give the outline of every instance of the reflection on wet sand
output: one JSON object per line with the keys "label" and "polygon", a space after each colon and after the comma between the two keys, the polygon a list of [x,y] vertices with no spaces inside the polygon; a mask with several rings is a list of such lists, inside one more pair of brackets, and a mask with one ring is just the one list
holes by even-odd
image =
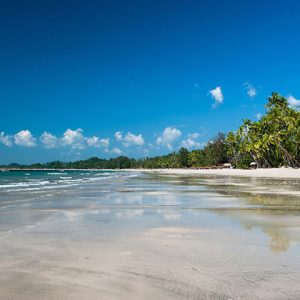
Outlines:
{"label": "reflection on wet sand", "polygon": [[271,190],[283,189],[279,180],[275,182],[233,178],[207,178],[146,175],[141,174],[133,178],[122,177],[115,180],[103,181],[99,184],[82,185],[47,197],[40,192],[38,196],[28,193],[26,200],[13,199],[0,209],[0,299],[209,299],[298,299],[300,294],[300,260],[299,253],[300,233],[299,188],[298,181],[284,181],[288,193],[274,194]]}
{"label": "reflection on wet sand", "polygon": [[[225,216],[235,220],[238,220],[243,227],[246,232],[249,232],[258,229],[267,236],[268,240],[268,246],[271,251],[276,254],[288,251],[289,247],[299,244],[300,240],[300,223],[299,216],[290,215],[272,211],[264,210],[246,210],[238,211],[226,211],[219,212],[219,215]],[[295,228],[299,229],[299,232],[294,230]]]}
{"label": "reflection on wet sand", "polygon": [[[268,236],[269,240],[268,244],[271,251],[278,254],[287,251],[290,246],[294,246],[300,242],[300,217],[300,198],[298,195],[300,192],[300,181],[295,179],[277,180],[250,178],[241,178],[207,177],[203,178],[187,177],[176,177],[168,176],[167,181],[176,186],[188,186],[196,190],[197,186],[206,187],[209,191],[217,193],[226,197],[233,196],[240,200],[237,206],[233,206],[228,208],[216,207],[207,207],[210,211],[214,211],[219,215],[226,216],[232,219],[238,220],[247,231],[252,230],[254,228],[258,228]],[[282,191],[276,195],[275,191]]]}
{"label": "reflection on wet sand", "polygon": [[287,251],[292,242],[289,237],[284,235],[278,228],[267,228],[263,231],[270,237],[269,246],[273,253],[279,253]]}
{"label": "reflection on wet sand", "polygon": [[259,194],[239,193],[235,192],[236,197],[240,197],[249,204],[260,207],[259,209],[255,209],[250,211],[244,210],[238,213],[232,213],[228,210],[227,215],[239,219],[246,230],[251,230],[256,227],[260,228],[269,238],[269,248],[274,253],[279,253],[287,251],[290,246],[300,243],[300,232],[293,230],[296,228],[300,229],[300,197],[289,195]]}

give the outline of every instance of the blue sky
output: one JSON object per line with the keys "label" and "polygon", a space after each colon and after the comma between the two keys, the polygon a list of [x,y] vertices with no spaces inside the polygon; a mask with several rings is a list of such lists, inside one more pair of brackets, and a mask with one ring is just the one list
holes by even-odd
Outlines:
{"label": "blue sky", "polygon": [[1,107],[0,130],[0,163],[18,162],[25,163],[40,161],[84,159],[91,156],[112,157],[122,154],[137,157],[167,153],[183,145],[191,149],[201,147],[219,131],[226,132],[237,129],[243,118],[253,119],[264,112],[264,105],[268,96],[273,90],[289,97],[292,105],[298,106],[300,97],[300,39],[299,1],[154,1],[54,1],[5,1],[1,3],[0,18],[0,99]]}

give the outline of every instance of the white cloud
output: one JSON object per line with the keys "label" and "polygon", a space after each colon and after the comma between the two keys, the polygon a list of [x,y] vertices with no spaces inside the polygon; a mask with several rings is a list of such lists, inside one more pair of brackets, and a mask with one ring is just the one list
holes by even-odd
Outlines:
{"label": "white cloud", "polygon": [[136,135],[130,132],[126,132],[128,133],[124,136],[123,136],[122,132],[118,131],[114,134],[116,140],[119,141],[123,141],[123,145],[126,147],[133,146],[143,146],[145,142],[143,137],[142,134]]}
{"label": "white cloud", "polygon": [[116,137],[114,138],[118,141],[121,141],[123,138],[122,133],[119,131],[117,131],[114,136]]}
{"label": "white cloud", "polygon": [[162,135],[157,138],[156,141],[157,144],[166,147],[170,150],[173,148],[172,145],[172,144],[177,138],[181,136],[181,131],[174,127],[166,127],[163,132]]}
{"label": "white cloud", "polygon": [[198,133],[190,133],[192,134],[188,134],[188,138],[195,139],[199,138],[200,136],[200,134]]}
{"label": "white cloud", "polygon": [[79,128],[75,130],[67,129],[64,133],[63,137],[61,140],[62,145],[65,146],[69,146],[74,149],[84,149],[85,147],[85,138],[84,138],[82,133],[82,129]]}
{"label": "white cloud", "polygon": [[244,83],[243,84],[243,85],[246,89],[247,90],[247,94],[250,98],[254,98],[257,94],[257,90],[250,82],[246,82]]}
{"label": "white cloud", "polygon": [[144,145],[144,140],[142,134],[136,135],[130,132],[128,132],[125,136],[123,140],[124,141],[123,145],[127,147],[137,145],[135,146],[140,146]]}
{"label": "white cloud", "polygon": [[261,113],[257,113],[256,115],[256,119],[259,120],[261,119],[262,115]]}
{"label": "white cloud", "polygon": [[112,149],[111,152],[111,153],[119,155],[122,153],[122,150],[116,147]]}
{"label": "white cloud", "polygon": [[181,142],[180,146],[189,149],[194,149],[199,148],[205,145],[205,143],[201,143],[196,141],[200,136],[204,135],[204,133],[200,133],[202,134],[195,132],[197,133],[192,133],[188,134],[186,139]]}
{"label": "white cloud", "polygon": [[4,132],[0,132],[0,143],[2,143],[6,146],[11,147],[13,143],[12,142],[12,137],[8,135],[7,134],[6,136]]}
{"label": "white cloud", "polygon": [[107,148],[109,145],[109,139],[107,138],[100,139],[99,137],[94,136],[90,138],[86,138],[87,145],[91,147],[92,147],[101,148],[99,147]]}
{"label": "white cloud", "polygon": [[82,129],[79,128],[75,130],[68,129],[65,131],[63,136],[61,139],[61,144],[64,146],[69,146],[73,149],[83,149],[87,147],[106,148],[108,147],[110,142],[108,138],[100,138],[96,136],[88,137],[84,137]]}
{"label": "white cloud", "polygon": [[108,138],[101,138],[103,139],[99,139],[99,143],[100,147],[108,148],[107,147],[109,146],[110,142]]}
{"label": "white cloud", "polygon": [[36,146],[36,140],[33,136],[29,130],[23,130],[14,135],[14,140],[15,144],[19,145],[20,146],[28,147],[32,147]]}
{"label": "white cloud", "polygon": [[46,132],[45,132],[40,136],[40,140],[42,144],[45,148],[54,148],[58,146],[59,144],[59,139],[55,136],[50,133]]}
{"label": "white cloud", "polygon": [[221,87],[216,87],[216,88],[209,91],[210,94],[213,99],[214,99],[215,103],[213,105],[214,109],[215,108],[219,105],[223,103],[224,97],[222,92]]}
{"label": "white cloud", "polygon": [[87,145],[91,147],[100,147],[99,144],[99,137],[94,136],[90,138],[86,138]]}
{"label": "white cloud", "polygon": [[255,97],[257,93],[256,89],[253,87],[251,87],[248,91],[247,93],[249,97]]}
{"label": "white cloud", "polygon": [[293,108],[300,108],[300,100],[296,99],[294,96],[290,95],[287,98],[288,104]]}
{"label": "white cloud", "polygon": [[142,154],[147,156],[148,154],[149,156],[150,150],[146,148],[145,148],[141,148],[141,150]]}
{"label": "white cloud", "polygon": [[189,149],[194,148],[198,148],[202,145],[200,143],[190,138],[188,138],[186,139],[181,142],[181,146],[186,148]]}

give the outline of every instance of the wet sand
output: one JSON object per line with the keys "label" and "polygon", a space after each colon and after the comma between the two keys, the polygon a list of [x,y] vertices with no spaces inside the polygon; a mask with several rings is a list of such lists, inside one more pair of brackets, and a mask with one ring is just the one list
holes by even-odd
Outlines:
{"label": "wet sand", "polygon": [[143,170],[146,172],[160,174],[182,175],[186,175],[191,176],[191,175],[204,176],[214,175],[219,176],[241,177],[264,178],[270,178],[287,179],[289,178],[300,179],[300,169],[292,168],[287,168],[281,167],[283,168],[270,168],[248,169],[226,169],[228,168],[222,169],[151,169]]}
{"label": "wet sand", "polygon": [[[247,178],[238,178],[173,176],[140,173],[135,177],[125,177],[82,185],[75,188],[54,191],[29,193],[25,196],[14,193],[0,208],[0,299],[300,299],[300,199],[297,195],[300,189],[300,180],[267,180],[251,181]],[[293,194],[277,194],[271,190],[283,188]]]}

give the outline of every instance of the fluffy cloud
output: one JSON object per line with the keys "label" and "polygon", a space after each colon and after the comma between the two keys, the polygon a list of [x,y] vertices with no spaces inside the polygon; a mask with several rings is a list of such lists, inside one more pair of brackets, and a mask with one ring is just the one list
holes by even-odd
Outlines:
{"label": "fluffy cloud", "polygon": [[40,137],[40,141],[42,146],[46,148],[53,148],[61,146],[68,146],[74,149],[83,149],[87,147],[105,148],[106,149],[109,145],[109,138],[100,138],[96,136],[90,137],[84,137],[82,129],[79,128],[75,130],[67,129],[64,133],[62,138],[59,138],[51,134],[52,133],[44,132]]}
{"label": "fluffy cloud", "polygon": [[188,138],[195,139],[199,138],[200,136],[200,134],[198,133],[190,133],[192,134],[188,134]]}
{"label": "fluffy cloud", "polygon": [[287,97],[287,100],[289,104],[292,108],[300,108],[300,100],[296,99],[294,96],[290,95]]}
{"label": "fluffy cloud", "polygon": [[123,138],[122,134],[119,130],[118,132],[116,132],[114,136],[116,137],[114,138],[118,141],[121,141]]}
{"label": "fluffy cloud", "polygon": [[259,120],[261,119],[262,115],[261,113],[257,113],[256,115],[256,119]]}
{"label": "fluffy cloud", "polygon": [[75,130],[68,129],[65,131],[63,136],[61,139],[61,144],[64,146],[69,146],[73,149],[83,149],[87,147],[106,148],[108,147],[110,142],[108,138],[102,138],[102,139],[96,136],[90,137],[84,137],[82,129],[79,128]]}
{"label": "fluffy cloud", "polygon": [[6,134],[4,132],[0,132],[0,143],[4,144],[6,146],[11,147],[13,145],[12,141],[12,137],[8,135],[4,135]]}
{"label": "fluffy cloud", "polygon": [[246,89],[247,90],[247,94],[250,98],[254,98],[257,94],[257,90],[250,82],[246,82],[244,83],[243,84],[243,85]]}
{"label": "fluffy cloud", "polygon": [[123,135],[120,131],[117,131],[114,136],[117,141],[122,141],[124,146],[126,147],[133,146],[143,146],[145,142],[143,137],[142,134],[136,135],[130,132],[126,132],[128,133],[124,136]]}
{"label": "fluffy cloud", "polygon": [[186,148],[189,149],[194,148],[198,148],[202,145],[200,143],[190,138],[188,138],[186,139],[181,142],[181,146]]}
{"label": "fluffy cloud", "polygon": [[215,103],[213,105],[214,108],[223,103],[224,97],[222,92],[221,87],[216,87],[216,88],[209,91],[210,94],[213,99],[214,99]]}
{"label": "fluffy cloud", "polygon": [[29,130],[23,130],[14,135],[14,140],[15,144],[19,145],[20,146],[28,147],[32,147],[36,146],[36,140],[33,136]]}
{"label": "fluffy cloud", "polygon": [[123,141],[124,146],[128,147],[131,146],[140,146],[144,145],[144,140],[142,134],[136,135],[130,132],[129,132],[124,136]]}
{"label": "fluffy cloud", "polygon": [[199,134],[201,133],[190,133],[192,134],[188,134],[186,139],[181,142],[180,146],[188,149],[192,149],[199,148],[205,144],[202,143],[198,143],[200,142],[196,141],[200,136],[204,134],[205,133]]}
{"label": "fluffy cloud", "polygon": [[54,148],[58,146],[59,144],[59,139],[55,136],[50,133],[46,132],[45,132],[40,136],[40,140],[42,144],[45,148]]}
{"label": "fluffy cloud", "polygon": [[62,145],[65,146],[69,146],[74,149],[84,149],[85,147],[85,139],[83,136],[82,131],[83,133],[82,129],[79,128],[75,130],[67,129],[64,133],[63,137],[61,140]]}
{"label": "fluffy cloud", "polygon": [[181,136],[181,131],[174,127],[166,127],[163,132],[162,135],[157,138],[156,141],[157,144],[168,148],[170,150],[172,150],[172,144],[177,138]]}
{"label": "fluffy cloud", "polygon": [[99,137],[94,136],[90,138],[86,138],[87,145],[90,147],[94,147],[99,148],[101,147],[106,148],[109,146],[109,139],[107,138],[100,139]]}
{"label": "fluffy cloud", "polygon": [[122,150],[118,148],[116,148],[116,147],[112,149],[111,152],[111,153],[119,155],[122,153]]}
{"label": "fluffy cloud", "polygon": [[[48,149],[61,147],[68,147],[79,150],[89,147],[103,148],[103,151],[108,152],[108,149],[110,142],[108,138],[100,138],[96,136],[88,137],[84,137],[82,129],[79,128],[75,130],[68,129],[64,132],[63,136],[60,138],[46,131],[41,134],[39,138],[39,145],[43,147]],[[38,141],[34,138],[29,130],[22,130],[13,136],[5,135],[4,132],[0,132],[0,142],[8,146],[13,146],[13,138],[15,144],[20,146],[31,147],[36,146]]]}

